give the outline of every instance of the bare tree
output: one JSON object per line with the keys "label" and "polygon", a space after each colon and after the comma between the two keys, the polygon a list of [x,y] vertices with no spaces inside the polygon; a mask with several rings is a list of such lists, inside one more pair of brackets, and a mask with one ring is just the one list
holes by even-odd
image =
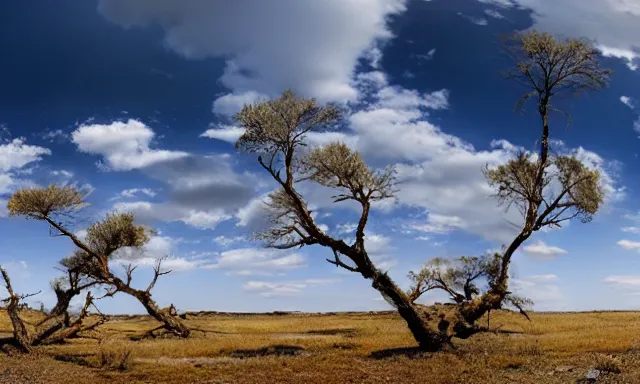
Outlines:
{"label": "bare tree", "polygon": [[63,265],[71,271],[85,275],[95,283],[108,287],[105,297],[110,297],[120,292],[133,296],[142,304],[150,315],[163,324],[164,329],[181,337],[188,337],[191,331],[180,319],[170,314],[168,309],[159,307],[152,298],[151,292],[159,277],[172,271],[162,271],[160,258],[154,269],[154,277],[146,289],[138,289],[131,286],[132,275],[136,267],[129,265],[126,269],[126,275],[123,280],[110,269],[109,262],[118,250],[127,247],[139,248],[146,244],[153,231],[147,227],[136,225],[132,213],[118,213],[108,214],[104,220],[95,223],[88,228],[86,238],[82,241],[59,220],[71,217],[81,208],[87,205],[82,194],[72,186],[59,187],[53,184],[46,188],[19,190],[12,195],[7,204],[10,215],[17,215],[46,222],[62,236],[70,238],[77,248],[73,255],[63,260]]}
{"label": "bare tree", "polygon": [[[305,138],[308,133],[339,122],[340,111],[332,106],[318,106],[315,100],[296,97],[292,91],[286,91],[280,98],[252,105],[246,105],[236,116],[236,120],[246,130],[235,146],[241,150],[258,154],[258,162],[278,184],[278,190],[270,195],[269,208],[271,215],[271,227],[257,236],[271,247],[286,249],[317,244],[330,249],[333,255],[327,261],[372,281],[372,286],[394,305],[407,324],[420,347],[426,350],[438,350],[448,343],[448,338],[436,329],[432,329],[420,310],[389,276],[374,265],[365,248],[365,229],[372,203],[393,197],[393,169],[377,171],[368,167],[357,152],[353,151],[344,144],[337,142],[306,152],[302,150],[306,145]],[[317,224],[305,200],[296,187],[303,180],[336,190],[334,202],[351,201],[360,205],[361,212],[353,243],[349,244],[324,232]]]}
{"label": "bare tree", "polygon": [[20,312],[23,307],[20,302],[26,298],[37,295],[39,293],[20,295],[14,292],[9,275],[6,270],[0,267],[0,273],[10,296],[2,301],[7,303],[6,309],[12,324],[15,344],[24,352],[30,352],[34,346],[57,343],[69,338],[75,337],[78,333],[93,329],[106,321],[105,317],[101,316],[99,320],[87,326],[84,321],[88,314],[88,310],[89,306],[93,305],[93,298],[89,292],[87,295],[83,309],[77,317],[71,321],[66,310],[58,315],[54,316],[50,314],[43,320],[35,324],[30,323],[20,316]]}
{"label": "bare tree", "polygon": [[[516,206],[523,215],[523,223],[520,231],[510,244],[504,247],[489,283],[490,287],[485,293],[472,299],[456,300],[462,330],[461,335],[468,336],[476,327],[476,321],[490,310],[499,308],[506,302],[520,308],[528,301],[511,295],[508,289],[508,272],[513,253],[535,232],[546,227],[560,227],[563,222],[576,218],[588,223],[602,204],[604,197],[599,171],[586,168],[575,156],[550,155],[549,150],[549,120],[551,111],[562,112],[552,104],[552,100],[559,95],[569,95],[602,88],[607,84],[611,71],[600,67],[598,60],[599,53],[588,41],[577,39],[560,40],[548,34],[532,31],[516,34],[505,40],[505,50],[515,63],[515,69],[508,72],[507,77],[526,87],[529,91],[516,103],[516,108],[521,108],[528,99],[537,100],[537,109],[542,125],[539,153],[520,153],[515,159],[497,167],[487,167],[484,171],[489,184],[497,190],[496,195],[500,202],[508,207]],[[437,286],[447,292],[449,287]]]}

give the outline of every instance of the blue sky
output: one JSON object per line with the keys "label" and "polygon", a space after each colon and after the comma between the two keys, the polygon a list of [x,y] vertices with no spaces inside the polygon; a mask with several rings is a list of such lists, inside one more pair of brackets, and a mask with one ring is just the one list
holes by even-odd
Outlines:
{"label": "blue sky", "polygon": [[[616,71],[607,90],[557,102],[574,117],[570,127],[560,115],[551,120],[555,153],[571,153],[602,172],[607,201],[592,223],[572,222],[560,230],[536,233],[514,257],[512,287],[535,300],[538,310],[636,309],[640,307],[640,207],[635,198],[639,190],[637,170],[640,94],[640,7],[629,0],[558,0],[552,7],[545,0],[342,0],[307,2],[297,0],[216,2],[210,1],[103,0],[0,4],[0,201],[17,188],[54,183],[73,184],[91,191],[88,207],[73,227],[80,235],[87,224],[112,210],[133,211],[140,220],[160,230],[143,252],[124,252],[116,263],[140,263],[133,285],[147,286],[154,256],[172,255],[165,265],[175,271],[159,280],[153,295],[163,306],[172,303],[182,310],[259,311],[284,310],[319,311],[387,309],[387,305],[362,277],[337,269],[326,262],[327,250],[315,246],[285,253],[264,248],[247,237],[263,223],[262,198],[275,187],[250,156],[236,153],[231,142],[241,133],[230,118],[245,103],[277,96],[286,88],[324,102],[339,102],[349,107],[345,130],[310,136],[314,146],[339,138],[360,151],[372,166],[396,165],[400,182],[397,200],[375,208],[367,231],[368,247],[375,261],[406,288],[406,273],[430,258],[480,254],[508,242],[515,232],[507,220],[518,221],[518,214],[498,206],[482,177],[483,165],[505,163],[518,148],[534,149],[540,122],[530,106],[523,115],[512,110],[523,89],[501,77],[510,64],[499,51],[499,36],[532,27],[562,36],[590,38],[603,53],[603,63]],[[9,217],[1,210],[0,229],[3,244],[0,261],[12,275],[17,291],[44,291],[32,301],[54,304],[47,281],[57,276],[56,262],[73,249],[64,238],[49,237],[46,224]],[[318,212],[317,219],[331,234],[348,238],[358,213],[348,206],[331,204],[327,190],[302,186],[302,191]],[[98,303],[107,312],[143,312],[139,304],[123,295]],[[424,302],[444,299],[437,294],[428,294]]]}

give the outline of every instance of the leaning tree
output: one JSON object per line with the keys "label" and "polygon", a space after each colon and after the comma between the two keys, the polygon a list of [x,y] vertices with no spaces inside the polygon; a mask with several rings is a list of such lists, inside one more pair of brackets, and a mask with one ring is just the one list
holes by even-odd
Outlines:
{"label": "leaning tree", "polygon": [[[335,142],[309,150],[305,150],[307,134],[339,122],[341,112],[332,105],[319,106],[314,99],[298,98],[290,89],[277,99],[245,106],[235,117],[239,125],[246,129],[236,145],[240,150],[258,154],[258,163],[275,181],[278,187],[268,198],[268,208],[271,226],[256,236],[269,246],[284,249],[307,246],[316,244],[328,248],[334,256],[326,260],[351,272],[358,273],[372,282],[372,286],[397,308],[421,348],[427,350],[439,350],[449,342],[446,336],[431,326],[429,320],[402,289],[385,273],[374,265],[365,247],[365,231],[372,203],[393,197],[393,172],[390,168],[380,171],[369,168],[357,152],[353,151],[343,143]],[[300,192],[299,185],[303,182],[309,182],[335,190],[334,203],[349,201],[360,207],[360,216],[352,243],[329,235],[317,224],[307,202]]]}
{"label": "leaning tree", "polygon": [[[607,83],[612,70],[602,68],[599,63],[599,52],[588,41],[580,39],[560,40],[549,34],[531,31],[515,34],[504,40],[504,49],[515,63],[515,67],[506,76],[529,90],[516,104],[516,109],[520,109],[527,100],[532,99],[536,101],[542,129],[538,153],[521,153],[505,164],[495,167],[486,167],[484,171],[490,186],[496,188],[496,196],[501,204],[519,209],[524,220],[517,236],[497,255],[490,275],[486,275],[489,288],[481,296],[476,294],[460,296],[441,284],[431,285],[429,289],[445,290],[456,304],[456,315],[453,329],[456,336],[467,337],[479,329],[476,323],[487,311],[499,308],[512,297],[508,289],[509,266],[514,252],[537,231],[546,228],[560,227],[564,222],[576,218],[583,222],[589,222],[602,203],[604,195],[598,170],[591,170],[573,155],[552,155],[549,150],[550,129],[549,124],[551,112],[562,112],[551,102],[558,96],[575,94],[603,88]],[[433,265],[427,264],[423,270],[413,276],[427,276],[426,281],[432,281]],[[463,266],[454,268],[455,273],[462,273]],[[420,289],[416,293],[417,297],[427,290]],[[521,305],[522,301],[518,299],[514,304]]]}
{"label": "leaning tree", "polygon": [[[68,270],[86,277],[92,282],[108,288],[104,297],[110,297],[120,292],[133,296],[142,304],[150,316],[162,323],[162,328],[180,337],[189,337],[190,329],[168,308],[160,308],[152,297],[151,292],[159,277],[171,272],[162,270],[161,265],[162,258],[158,260],[154,268],[154,277],[146,289],[139,289],[132,286],[132,275],[136,267],[129,264],[126,269],[126,275],[123,280],[112,271],[109,261],[113,260],[119,250],[127,247],[140,248],[146,244],[153,233],[152,229],[134,224],[134,216],[130,213],[112,213],[88,227],[86,237],[82,239],[72,232],[63,222],[66,218],[73,217],[77,211],[87,205],[83,194],[74,187],[50,185],[46,188],[23,189],[16,192],[10,197],[7,206],[10,215],[45,221],[61,236],[68,237],[77,248],[72,255],[63,260],[62,265]],[[71,290],[77,282],[72,281]]]}

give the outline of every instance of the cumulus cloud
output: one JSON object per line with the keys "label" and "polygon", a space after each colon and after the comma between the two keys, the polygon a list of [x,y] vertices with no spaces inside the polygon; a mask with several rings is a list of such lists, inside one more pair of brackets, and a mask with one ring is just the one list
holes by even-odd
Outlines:
{"label": "cumulus cloud", "polygon": [[[181,221],[188,225],[203,229],[213,229],[219,223],[232,217],[233,212],[248,202],[254,195],[255,184],[246,183],[244,179],[252,175],[236,173],[230,165],[228,155],[196,155],[184,152],[149,148],[156,133],[139,120],[131,119],[126,122],[114,122],[110,124],[82,125],[72,133],[72,139],[80,151],[100,155],[104,162],[104,166],[113,171],[124,171],[137,170],[168,185],[168,201],[157,203],[143,201],[115,203],[114,209],[121,211],[133,211],[141,220]],[[143,194],[151,197],[155,197],[155,192],[147,188],[136,188],[123,191],[113,199],[129,198]]]}
{"label": "cumulus cloud", "polygon": [[[423,94],[410,90],[388,86],[386,77],[382,76],[375,83],[368,83],[367,88],[360,90],[371,102],[347,117],[347,129],[341,132],[316,132],[310,141],[311,146],[334,140],[341,140],[360,152],[369,162],[395,165],[398,191],[396,195],[398,204],[424,210],[424,216],[413,220],[406,226],[411,230],[419,232],[445,233],[458,229],[479,235],[489,240],[504,243],[510,242],[521,226],[523,218],[516,208],[505,210],[492,195],[496,193],[488,184],[482,172],[483,166],[504,164],[525,149],[503,140],[493,140],[489,150],[478,150],[460,138],[446,133],[429,121],[431,111],[445,109],[448,105],[449,93],[444,90]],[[599,170],[607,204],[624,198],[624,189],[619,186],[616,179],[616,164],[605,160],[595,153],[581,147],[573,149],[566,148],[560,141],[555,144],[557,153],[576,156],[587,168]],[[301,186],[300,190],[308,201],[317,207],[332,207],[331,194],[322,188],[311,189]],[[259,219],[264,198],[256,198],[239,211],[240,226],[246,226],[249,221]],[[395,208],[394,201],[389,199],[387,209]]]}
{"label": "cumulus cloud", "polygon": [[340,280],[332,279],[305,279],[307,280],[285,281],[249,281],[244,284],[244,288],[246,291],[253,292],[265,297],[284,296],[298,295],[307,288],[312,287],[331,284],[338,282]]}
{"label": "cumulus cloud", "polygon": [[78,147],[80,151],[92,154],[101,155],[105,161],[104,168],[116,171],[123,171],[147,167],[155,163],[176,159],[187,156],[185,152],[151,149],[150,144],[155,135],[154,131],[139,120],[130,119],[125,122],[117,121],[107,124],[97,124],[81,125],[71,134],[72,140]]}
{"label": "cumulus cloud", "polygon": [[545,259],[552,259],[560,255],[568,253],[567,251],[561,248],[554,246],[549,245],[540,240],[536,242],[523,247],[523,251],[527,254],[534,257]]}
{"label": "cumulus cloud", "polygon": [[25,139],[21,138],[16,138],[9,142],[0,145],[0,172],[5,173],[19,169],[31,163],[41,160],[44,155],[49,155],[52,153],[49,149],[38,146],[30,145],[25,144]]}
{"label": "cumulus cloud", "polygon": [[271,95],[290,87],[308,96],[315,96],[322,100],[354,100],[358,95],[351,83],[351,77],[360,57],[371,49],[377,41],[388,39],[392,36],[387,27],[387,18],[405,11],[405,0],[371,0],[364,3],[360,0],[336,0],[301,2],[297,0],[286,0],[275,3],[251,0],[238,0],[233,2],[150,0],[101,0],[97,8],[107,19],[126,28],[159,25],[164,32],[164,44],[170,49],[186,58],[221,57],[228,60],[220,82],[237,94],[245,94],[250,91]]}

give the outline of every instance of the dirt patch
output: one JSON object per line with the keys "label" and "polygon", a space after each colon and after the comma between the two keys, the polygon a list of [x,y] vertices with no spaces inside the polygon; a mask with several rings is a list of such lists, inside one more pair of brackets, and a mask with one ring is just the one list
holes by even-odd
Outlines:
{"label": "dirt patch", "polygon": [[335,336],[339,335],[347,337],[355,337],[356,333],[357,333],[356,329],[350,328],[344,328],[342,329],[331,329],[311,330],[304,332],[296,332],[276,333],[272,334],[272,337],[277,338],[285,338],[306,339]]}
{"label": "dirt patch", "polygon": [[241,349],[235,350],[230,353],[230,357],[242,359],[247,358],[270,356],[294,356],[309,355],[305,351],[303,347],[298,346],[286,345],[275,345],[273,346],[254,349]]}
{"label": "dirt patch", "polygon": [[402,356],[410,358],[420,358],[428,355],[427,353],[417,347],[403,347],[399,348],[394,348],[386,349],[375,351],[370,354],[370,357],[376,359],[384,359],[396,357],[402,357]]}
{"label": "dirt patch", "polygon": [[318,335],[324,335],[328,336],[333,335],[340,335],[353,336],[356,334],[357,330],[353,328],[339,328],[337,329],[328,329],[314,330],[310,330],[306,332],[307,334]]}

